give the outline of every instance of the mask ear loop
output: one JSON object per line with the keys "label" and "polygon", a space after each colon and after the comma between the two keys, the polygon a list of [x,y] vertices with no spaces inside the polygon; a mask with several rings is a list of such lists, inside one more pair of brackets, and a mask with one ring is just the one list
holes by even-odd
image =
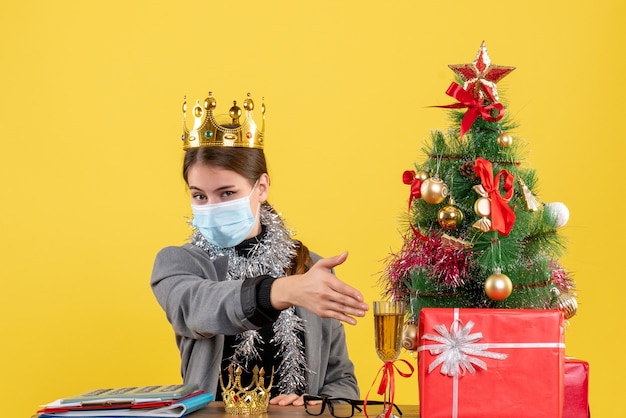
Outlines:
{"label": "mask ear loop", "polygon": [[[252,188],[248,196],[248,200],[249,200],[257,186],[258,186],[260,182],[260,178],[258,179],[257,179]],[[257,207],[257,210],[255,215],[254,216],[256,220],[259,217],[261,204],[261,203],[259,200]]]}
{"label": "mask ear loop", "polygon": [[254,184],[248,196],[249,197],[251,197],[252,194],[256,188],[260,181],[260,179],[257,179]]}

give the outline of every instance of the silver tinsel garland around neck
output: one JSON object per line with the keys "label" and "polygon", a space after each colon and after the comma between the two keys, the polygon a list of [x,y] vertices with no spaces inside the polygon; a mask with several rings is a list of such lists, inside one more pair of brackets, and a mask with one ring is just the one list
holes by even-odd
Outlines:
{"label": "silver tinsel garland around neck", "polygon": [[[228,257],[227,280],[242,280],[246,278],[267,275],[278,278],[284,276],[296,253],[296,243],[280,217],[266,202],[260,208],[260,220],[266,231],[261,240],[252,246],[247,255],[239,255],[234,247],[220,248],[207,241],[198,230],[194,229],[191,239],[192,244],[207,252],[211,260],[224,256]],[[306,373],[308,369],[305,352],[299,333],[304,332],[304,321],[296,315],[294,306],[282,311],[273,326],[274,337],[269,343],[276,344],[283,359],[277,370],[277,387],[281,393],[306,393]],[[230,360],[234,367],[239,366],[249,371],[253,360],[260,359],[259,349],[265,342],[256,330],[248,330],[238,335],[234,353]]]}

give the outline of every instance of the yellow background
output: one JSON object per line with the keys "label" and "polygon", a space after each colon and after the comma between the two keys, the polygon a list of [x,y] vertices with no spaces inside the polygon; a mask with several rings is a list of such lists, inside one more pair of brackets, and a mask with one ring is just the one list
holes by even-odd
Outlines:
{"label": "yellow background", "polygon": [[[327,257],[349,249],[349,260],[337,269],[339,276],[363,291],[369,303],[380,297],[377,282],[385,257],[398,248],[409,189],[401,181],[401,173],[423,157],[421,148],[431,129],[447,129],[447,112],[426,106],[452,103],[445,91],[454,76],[446,65],[471,62],[484,39],[493,63],[518,67],[498,85],[500,93],[520,127],[514,132],[529,143],[524,164],[537,168],[541,200],[566,202],[572,217],[563,231],[570,243],[563,264],[576,274],[580,305],[566,332],[567,353],[591,362],[591,407],[597,417],[624,416],[616,401],[623,398],[625,328],[620,321],[626,295],[623,274],[624,84],[625,3],[619,0],[498,2],[422,1],[126,1],[40,1],[6,3],[0,17],[0,306],[2,348],[0,362],[3,417],[29,417],[41,403],[95,387],[179,383],[179,358],[169,326],[148,285],[154,255],[162,246],[182,244],[189,233],[184,218],[191,213],[180,171],[181,104],[183,96],[201,99],[212,89],[223,111],[250,91],[259,104],[263,95],[267,105],[267,147],[272,185],[270,200],[311,249]],[[364,397],[381,365],[373,349],[373,320],[370,314],[346,331]],[[398,403],[417,403],[417,377],[398,381]]]}

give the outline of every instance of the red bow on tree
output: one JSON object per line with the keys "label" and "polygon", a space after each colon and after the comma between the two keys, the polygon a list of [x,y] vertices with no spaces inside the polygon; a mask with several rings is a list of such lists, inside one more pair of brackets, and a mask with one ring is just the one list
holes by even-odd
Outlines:
{"label": "red bow on tree", "polygon": [[[491,202],[491,216],[493,229],[497,230],[502,236],[507,236],[511,230],[516,220],[516,216],[512,208],[507,205],[514,193],[514,176],[505,170],[500,170],[494,179],[492,164],[488,160],[478,157],[475,162],[474,171],[481,179],[483,189],[488,195]],[[503,187],[505,194],[503,197],[500,193],[500,180],[502,175],[504,175],[504,183]]]}
{"label": "red bow on tree", "polygon": [[[453,82],[446,91],[446,94],[458,100],[459,103],[434,107],[447,108],[469,108],[464,116],[461,123],[460,140],[471,127],[479,115],[487,122],[496,122],[502,119],[504,112],[504,108],[502,104],[498,103],[494,103],[490,105],[483,105],[483,99],[477,99],[471,94],[465,90],[458,84]],[[497,115],[493,116],[492,109],[497,109]]]}
{"label": "red bow on tree", "polygon": [[417,198],[418,200],[421,196],[421,189],[422,179],[416,176],[415,171],[411,170],[406,170],[403,174],[402,179],[404,184],[411,186],[410,197],[408,202],[409,224],[414,233],[419,239],[424,240],[429,240],[425,236],[420,233],[413,225],[410,219],[411,208],[413,199]]}

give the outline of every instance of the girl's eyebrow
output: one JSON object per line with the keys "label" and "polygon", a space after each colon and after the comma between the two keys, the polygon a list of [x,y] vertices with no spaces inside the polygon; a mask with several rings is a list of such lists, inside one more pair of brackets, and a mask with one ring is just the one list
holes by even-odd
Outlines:
{"label": "girl's eyebrow", "polygon": [[[214,192],[219,192],[225,190],[230,190],[235,188],[235,185],[224,185],[226,186],[222,186],[214,190]],[[204,192],[202,189],[196,186],[192,185],[190,185],[189,188],[190,190],[194,190]]]}

